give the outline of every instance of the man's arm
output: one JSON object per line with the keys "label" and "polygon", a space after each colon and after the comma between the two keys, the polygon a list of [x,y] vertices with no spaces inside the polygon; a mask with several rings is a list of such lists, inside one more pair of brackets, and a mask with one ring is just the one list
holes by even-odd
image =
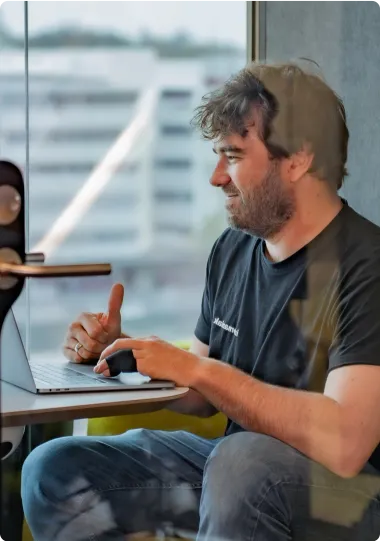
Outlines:
{"label": "man's arm", "polygon": [[[180,413],[202,417],[210,417],[216,414],[217,412],[216,408],[211,404],[200,394],[195,389],[190,389],[187,395],[183,398],[172,402],[167,408],[178,413]],[[208,357],[209,351],[209,346],[203,343],[194,336],[193,335],[190,348],[190,352],[200,357]]]}
{"label": "man's arm", "polygon": [[[288,444],[342,477],[353,477],[359,473],[380,441],[380,418],[378,411],[380,400],[380,365],[349,364],[338,367],[331,371],[326,383],[324,394],[278,387],[264,383],[226,363],[183,350],[155,337],[137,340],[121,339],[110,346],[102,353],[104,357],[122,348],[132,348],[140,371],[154,378],[171,379],[181,386],[188,386],[205,398],[199,403],[200,397],[192,393],[185,411],[199,415],[208,408],[207,402],[247,430],[267,434]],[[101,373],[108,367],[103,357],[95,372]]]}
{"label": "man's arm", "polygon": [[380,366],[358,365],[340,367],[332,371],[328,377],[324,395],[320,394],[276,387],[261,382],[227,364],[210,359],[206,359],[197,364],[193,372],[194,376],[191,385],[217,408],[247,430],[268,434],[292,446],[309,457],[342,477],[352,477],[359,473],[380,441],[380,418],[378,414],[380,401]]}
{"label": "man's arm", "polygon": [[[172,402],[166,409],[179,413],[201,417],[210,417],[216,414],[217,410],[200,394],[196,390],[190,389],[186,396],[181,399]],[[208,357],[209,351],[209,346],[203,343],[194,336],[193,336],[190,347],[190,352],[200,357]],[[132,338],[122,331],[121,338]]]}

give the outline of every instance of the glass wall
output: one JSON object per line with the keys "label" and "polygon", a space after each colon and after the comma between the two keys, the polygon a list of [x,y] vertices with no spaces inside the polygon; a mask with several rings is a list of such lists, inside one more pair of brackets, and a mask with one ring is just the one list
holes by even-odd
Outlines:
{"label": "glass wall", "polygon": [[[352,207],[367,218],[380,225],[380,194],[379,171],[380,125],[379,93],[380,83],[380,10],[377,2],[259,2],[259,55],[261,59],[276,62],[305,59],[301,61],[323,76],[329,85],[342,97],[347,113],[347,123],[350,134],[347,166],[349,175],[345,180],[341,193]],[[341,539],[346,538],[348,526],[352,528],[364,513],[364,505],[357,507],[336,501],[332,511],[328,505],[320,505],[318,491],[319,480],[317,470],[311,469],[311,474],[317,482],[312,481],[309,496],[313,515],[317,520],[334,526],[334,538]],[[371,479],[370,470],[362,474],[358,479]]]}
{"label": "glass wall", "polygon": [[[215,159],[211,146],[190,129],[189,121],[202,96],[216,87],[244,65],[246,60],[246,2],[218,2],[216,19],[214,2],[93,2],[52,2],[46,3],[32,2],[28,4],[28,79],[29,161],[25,162],[25,50],[19,14],[22,3],[8,3],[2,8],[1,23],[3,40],[2,71],[8,85],[1,87],[2,104],[7,113],[2,127],[1,156],[15,160],[23,169],[29,186],[29,250],[45,252],[47,263],[111,262],[114,271],[110,277],[29,281],[31,356],[46,359],[58,354],[67,326],[81,311],[100,312],[106,309],[111,284],[120,280],[125,286],[126,294],[122,311],[123,329],[131,335],[156,335],[171,340],[191,337],[199,312],[207,256],[212,243],[224,226],[224,208],[218,192],[207,184]],[[19,310],[19,322],[25,326],[25,310]]]}
{"label": "glass wall", "polygon": [[[123,330],[135,336],[154,334],[169,340],[190,338],[198,317],[207,257],[212,244],[225,225],[225,215],[221,195],[207,183],[216,159],[210,145],[192,131],[189,121],[202,96],[220,85],[246,63],[246,2],[29,2],[27,29],[24,24],[25,3],[4,3],[0,13],[0,99],[1,111],[0,156],[15,161],[23,169],[28,189],[28,242],[30,251],[44,251],[47,263],[111,262],[114,270],[111,277],[30,281],[15,310],[32,357],[48,361],[58,357],[67,326],[82,311],[97,312],[105,310],[112,282],[121,281],[127,290],[122,311]],[[256,4],[260,35],[255,36],[260,59],[271,61],[307,59],[317,64],[315,68],[342,97],[347,111],[350,139],[348,169],[350,174],[341,193],[357,211],[380,225],[380,186],[378,180],[380,56],[379,32],[380,10],[376,2],[261,2]],[[310,501],[318,518],[346,528],[348,514],[345,508],[339,518],[324,515],[316,505],[314,486],[310,487]]]}
{"label": "glass wall", "polygon": [[[0,159],[15,162],[25,173],[25,193],[28,198],[28,182],[27,173],[28,152],[27,91],[27,84],[28,80],[26,76],[27,60],[26,49],[25,2],[12,3],[6,2],[1,5],[0,12]],[[27,283],[13,308],[17,319],[24,346],[28,347],[28,339],[29,329],[27,324],[29,307],[28,298],[29,289]],[[14,144],[11,135],[14,131],[18,131],[18,143]],[[26,240],[28,237],[28,208],[25,215],[26,230]],[[10,17],[13,22],[12,26],[13,32],[9,33],[7,21]]]}

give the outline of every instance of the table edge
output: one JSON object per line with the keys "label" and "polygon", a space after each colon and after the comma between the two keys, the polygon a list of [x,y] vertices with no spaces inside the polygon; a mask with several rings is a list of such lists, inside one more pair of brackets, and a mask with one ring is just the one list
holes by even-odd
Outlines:
{"label": "table edge", "polygon": [[[185,386],[177,389],[181,393],[171,396],[159,396],[153,399],[150,397],[141,397],[129,403],[125,402],[116,402],[95,403],[87,405],[80,404],[70,407],[64,406],[52,409],[47,407],[36,411],[28,410],[7,413],[1,415],[1,424],[4,428],[43,423],[50,422],[58,422],[66,420],[73,420],[87,418],[108,417],[152,412],[162,409],[168,404],[187,395],[189,391]],[[51,396],[52,395],[39,395],[40,398]]]}

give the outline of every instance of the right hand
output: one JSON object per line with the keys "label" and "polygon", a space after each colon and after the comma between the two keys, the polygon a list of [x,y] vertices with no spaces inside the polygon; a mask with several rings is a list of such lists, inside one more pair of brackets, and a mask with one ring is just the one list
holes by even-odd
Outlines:
{"label": "right hand", "polygon": [[[120,311],[122,306],[124,294],[124,288],[122,284],[114,284],[111,291],[108,303],[108,312],[104,313],[83,313],[70,325],[63,344],[63,352],[66,358],[75,363],[84,363],[91,360],[99,358],[103,350],[121,336],[121,315]],[[84,347],[79,348],[79,353],[76,353],[74,348],[78,342]]]}

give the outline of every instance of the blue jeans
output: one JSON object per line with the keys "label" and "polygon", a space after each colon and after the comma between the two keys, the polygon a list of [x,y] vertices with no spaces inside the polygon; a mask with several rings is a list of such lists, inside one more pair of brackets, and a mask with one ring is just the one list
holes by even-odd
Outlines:
{"label": "blue jeans", "polygon": [[23,467],[22,496],[25,514],[35,541],[98,541],[125,540],[128,534],[141,531],[175,533],[205,541],[376,541],[380,535],[380,474],[369,465],[355,480],[339,478],[286,444],[268,436],[242,432],[215,440],[207,440],[183,431],[169,432],[137,429],[118,436],[98,437],[68,437],[56,439],[37,447],[28,457]]}

